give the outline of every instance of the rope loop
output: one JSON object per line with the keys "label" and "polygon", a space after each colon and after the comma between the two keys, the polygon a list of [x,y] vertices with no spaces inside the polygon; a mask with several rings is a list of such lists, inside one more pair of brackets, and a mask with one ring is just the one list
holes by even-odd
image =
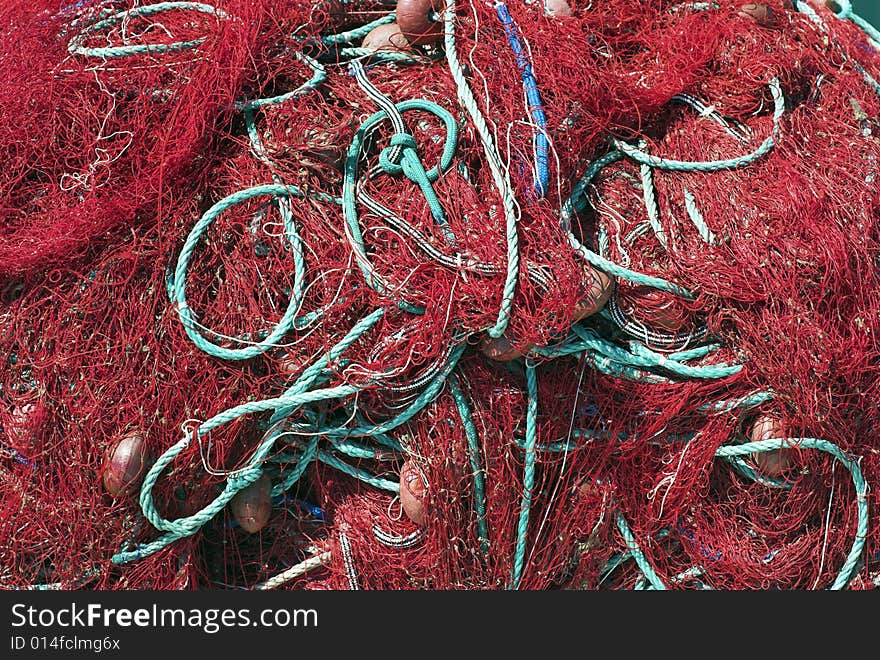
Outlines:
{"label": "rope loop", "polygon": [[146,44],[91,48],[83,45],[83,41],[88,36],[121,24],[131,18],[151,16],[173,10],[198,12],[221,19],[227,19],[231,17],[220,9],[211,5],[195,2],[171,1],[127,9],[87,26],[68,42],[68,51],[75,55],[108,59],[147,54],[158,54],[178,52],[193,49],[205,42],[207,37],[167,44]]}

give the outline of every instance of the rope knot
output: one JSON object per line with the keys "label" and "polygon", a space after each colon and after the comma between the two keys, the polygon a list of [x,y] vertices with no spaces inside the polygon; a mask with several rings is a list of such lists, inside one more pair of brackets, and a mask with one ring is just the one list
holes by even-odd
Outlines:
{"label": "rope knot", "polygon": [[394,176],[399,175],[405,172],[404,166],[400,165],[401,160],[406,160],[413,157],[418,160],[416,151],[417,145],[415,138],[411,134],[405,133],[396,133],[391,138],[390,145],[381,151],[379,157],[379,161],[380,165],[386,173]]}

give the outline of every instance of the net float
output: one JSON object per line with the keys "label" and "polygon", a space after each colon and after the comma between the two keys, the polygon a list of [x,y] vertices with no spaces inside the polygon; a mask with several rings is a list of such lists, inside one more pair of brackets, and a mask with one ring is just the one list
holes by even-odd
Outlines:
{"label": "net float", "polygon": [[272,486],[271,479],[266,474],[262,474],[257,480],[237,493],[230,502],[230,507],[236,521],[242,529],[250,533],[258,532],[266,525],[270,517],[272,508],[271,493]]}
{"label": "net float", "polygon": [[148,461],[148,455],[145,438],[139,429],[125,434],[110,450],[105,460],[102,477],[104,486],[108,493],[114,497],[122,497],[130,494],[139,488],[144,477]]}
{"label": "net float", "polygon": [[412,522],[418,525],[423,525],[426,517],[426,510],[425,497],[427,489],[427,483],[421,471],[412,461],[406,461],[403,465],[400,472],[400,488],[399,495],[403,511]]}
{"label": "net float", "polygon": [[775,14],[768,5],[761,3],[749,3],[740,6],[738,13],[740,16],[753,19],[760,25],[765,26],[773,22],[775,18]]}
{"label": "net float", "polygon": [[[768,477],[778,477],[793,465],[792,450],[783,448],[782,449],[752,453],[752,459],[760,471]],[[785,438],[789,435],[779,418],[772,415],[765,414],[760,416],[753,422],[750,432],[749,437],[752,442],[780,438]]]}
{"label": "net float", "polygon": [[531,347],[530,345],[523,350],[516,349],[505,335],[497,338],[493,338],[487,335],[480,343],[480,350],[490,359],[503,362],[514,360],[524,355]]}
{"label": "net float", "polygon": [[6,304],[11,304],[20,298],[24,291],[25,287],[24,282],[18,280],[14,280],[3,286],[0,292],[0,301]]}
{"label": "net float", "polygon": [[569,3],[565,0],[544,0],[544,10],[546,15],[557,18],[562,17],[571,17],[573,14]]}
{"label": "net float", "polygon": [[601,271],[589,267],[587,268],[588,276],[592,282],[588,292],[584,298],[575,306],[573,322],[577,322],[600,311],[610,298],[613,292],[613,280],[611,276]]}
{"label": "net float", "polygon": [[409,49],[411,45],[403,34],[397,21],[377,26],[366,35],[362,43],[362,47],[367,50],[376,51],[404,51]]}
{"label": "net float", "polygon": [[432,19],[432,14],[438,14],[442,12],[445,4],[442,0],[398,0],[395,13],[397,21],[404,36],[411,45],[426,45],[438,42],[443,38],[443,23]]}

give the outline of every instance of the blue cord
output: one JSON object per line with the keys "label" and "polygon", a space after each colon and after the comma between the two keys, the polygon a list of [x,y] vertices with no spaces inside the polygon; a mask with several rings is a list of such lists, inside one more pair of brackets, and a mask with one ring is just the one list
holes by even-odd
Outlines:
{"label": "blue cord", "polygon": [[505,4],[499,0],[496,4],[496,10],[509,41],[522,75],[523,84],[533,119],[539,129],[535,137],[536,157],[536,175],[535,190],[538,198],[542,198],[546,192],[549,179],[549,169],[548,165],[549,143],[546,132],[547,123],[543,105],[532,69],[518,36],[518,29]]}

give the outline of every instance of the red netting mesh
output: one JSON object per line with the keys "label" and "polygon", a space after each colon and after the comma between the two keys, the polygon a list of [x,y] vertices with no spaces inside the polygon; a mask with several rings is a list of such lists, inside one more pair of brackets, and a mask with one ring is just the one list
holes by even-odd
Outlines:
{"label": "red netting mesh", "polygon": [[[359,51],[368,25],[392,12],[395,2],[225,1],[156,11],[143,2],[30,0],[0,7],[0,62],[10,74],[0,94],[0,348],[0,583],[4,588],[579,589],[686,588],[743,589],[876,588],[877,529],[870,517],[878,465],[878,276],[880,48],[862,28],[818,2],[569,1],[571,17],[550,17],[538,2],[456,3],[453,39],[384,54]],[[158,474],[140,475],[132,492],[114,499],[100,485],[108,454],[133,430],[143,435],[148,467],[177,451]],[[389,174],[386,149],[403,132],[388,119],[388,104],[430,100],[400,113],[425,171],[441,162],[451,141],[440,113],[448,112],[458,132],[449,166],[426,188],[411,168]],[[272,479],[271,516],[257,532],[246,532],[222,493],[247,486],[256,469]],[[414,523],[399,475],[406,463],[423,479],[424,521]],[[382,107],[387,117],[367,133],[360,127]],[[513,204],[506,207],[497,172],[509,183]],[[541,98],[541,116],[528,89],[531,74]],[[245,360],[223,357],[230,350],[253,349]],[[645,168],[625,147],[654,158]],[[288,328],[260,351],[276,325]],[[690,293],[658,289],[658,278]],[[686,166],[728,160],[730,167]]]}

